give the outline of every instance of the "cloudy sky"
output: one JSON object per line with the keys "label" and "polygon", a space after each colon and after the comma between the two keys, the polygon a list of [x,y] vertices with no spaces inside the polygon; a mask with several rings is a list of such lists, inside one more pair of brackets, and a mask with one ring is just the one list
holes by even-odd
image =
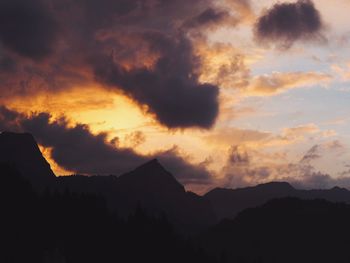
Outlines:
{"label": "cloudy sky", "polygon": [[299,187],[310,188],[322,188],[337,185],[350,187],[350,151],[349,146],[350,116],[350,59],[349,0],[313,0],[285,1],[263,0],[67,0],[0,0],[0,129],[21,132],[32,132],[57,175],[78,174],[120,174],[156,157],[189,189],[202,192],[215,186],[237,187],[278,180],[288,181]]}

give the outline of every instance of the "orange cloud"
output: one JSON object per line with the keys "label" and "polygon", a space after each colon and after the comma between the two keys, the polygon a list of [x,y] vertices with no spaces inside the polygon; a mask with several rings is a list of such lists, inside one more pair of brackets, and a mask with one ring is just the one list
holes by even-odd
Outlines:
{"label": "orange cloud", "polygon": [[217,146],[222,146],[227,147],[233,145],[255,143],[263,141],[271,136],[272,134],[268,132],[264,132],[255,130],[248,130],[236,128],[230,127],[232,128],[225,128],[217,129],[212,132],[208,135],[204,136],[203,139],[210,144],[213,144]]}
{"label": "orange cloud", "polygon": [[339,65],[335,64],[331,66],[331,68],[338,76],[343,81],[349,81],[350,79],[350,62],[349,62],[344,65]]}
{"label": "orange cloud", "polygon": [[200,41],[195,44],[196,53],[201,59],[200,76],[199,80],[203,83],[214,83],[222,88],[235,88],[239,89],[248,85],[248,81],[250,74],[250,70],[246,67],[246,62],[249,58],[242,53],[242,51],[229,44],[218,43],[210,44],[204,41]]}
{"label": "orange cloud", "polygon": [[317,125],[313,123],[302,125],[294,127],[286,128],[282,129],[281,133],[265,141],[265,146],[282,146],[294,144],[302,142],[308,139],[317,139],[331,137],[338,135],[334,130],[321,130]]}
{"label": "orange cloud", "polygon": [[274,95],[279,94],[288,90],[293,89],[304,87],[308,87],[316,85],[324,86],[332,80],[332,76],[328,74],[317,72],[295,72],[285,73],[275,72],[270,75],[263,75],[254,77],[251,81],[246,90],[245,94],[252,96],[270,96]]}

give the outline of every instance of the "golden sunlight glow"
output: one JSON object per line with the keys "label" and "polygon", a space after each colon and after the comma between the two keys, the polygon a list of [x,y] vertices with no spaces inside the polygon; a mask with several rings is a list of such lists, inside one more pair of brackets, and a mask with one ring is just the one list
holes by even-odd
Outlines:
{"label": "golden sunlight glow", "polygon": [[152,122],[152,117],[145,117],[145,115],[139,107],[129,99],[122,95],[104,90],[95,85],[88,87],[81,87],[60,93],[40,94],[33,96],[29,99],[25,98],[17,98],[8,102],[9,107],[22,113],[49,112],[53,118],[64,116],[70,120],[74,120],[74,123],[79,123],[88,124],[92,131],[96,133],[103,131],[123,131],[146,125],[147,122]]}
{"label": "golden sunlight glow", "polygon": [[49,148],[44,147],[40,145],[39,146],[40,150],[44,157],[49,163],[52,169],[56,176],[66,176],[74,174],[74,172],[66,170],[58,165],[53,159],[51,156],[51,149]]}

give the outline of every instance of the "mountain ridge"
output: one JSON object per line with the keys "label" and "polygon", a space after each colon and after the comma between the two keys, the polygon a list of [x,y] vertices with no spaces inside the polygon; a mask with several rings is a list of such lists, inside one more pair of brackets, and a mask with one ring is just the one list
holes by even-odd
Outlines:
{"label": "mountain ridge", "polygon": [[153,159],[120,176],[78,176],[56,177],[41,152],[33,136],[27,133],[19,134],[4,131],[0,136],[0,162],[12,162],[24,176],[34,184],[40,183],[43,187],[48,187],[54,191],[63,191],[68,190],[73,192],[98,194],[104,196],[110,208],[125,216],[133,212],[140,205],[145,207],[149,213],[159,215],[165,212],[174,223],[189,229],[198,226],[208,226],[226,218],[234,218],[240,211],[261,205],[272,199],[287,197],[295,197],[305,199],[324,199],[334,202],[350,203],[350,191],[344,188],[338,187],[327,189],[302,190],[295,188],[287,182],[272,182],[249,187],[235,189],[223,188],[215,188],[202,196],[186,191],[185,187],[177,181],[175,177],[161,165],[158,159]]}
{"label": "mountain ridge", "polygon": [[324,199],[333,202],[339,202],[350,203],[350,192],[347,188],[335,187],[328,189],[310,189],[312,190],[298,189],[294,188],[289,182],[272,182],[267,183],[243,188],[232,189],[228,188],[215,188],[208,192],[203,197],[211,202],[213,208],[218,218],[222,219],[227,218],[233,218],[242,210],[259,206],[272,199],[290,197],[294,197],[307,200],[312,199]]}

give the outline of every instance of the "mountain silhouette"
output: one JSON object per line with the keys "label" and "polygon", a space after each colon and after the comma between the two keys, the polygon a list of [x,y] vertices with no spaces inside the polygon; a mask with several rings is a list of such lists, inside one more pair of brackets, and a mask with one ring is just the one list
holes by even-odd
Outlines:
{"label": "mountain silhouette", "polygon": [[20,263],[24,262],[47,263],[57,262],[62,263],[109,263],[118,262],[129,263],[146,262],[161,263],[165,262],[172,263],[182,262],[187,263],[199,262],[204,263],[217,263],[174,231],[172,226],[165,217],[157,218],[149,216],[140,207],[126,218],[122,218],[108,209],[104,199],[100,196],[85,193],[81,194],[64,191],[63,193],[46,191],[40,192],[34,191],[30,184],[13,166],[0,164],[1,183],[0,188],[0,205],[1,209],[0,232],[0,263]]}
{"label": "mountain silhouette", "polygon": [[0,135],[0,163],[6,163],[15,166],[24,177],[30,180],[33,185],[37,186],[45,184],[56,177],[51,169],[49,164],[43,156],[34,138],[31,134],[27,133],[22,133],[2,132]]}
{"label": "mountain silhouette", "polygon": [[303,200],[296,198],[283,198],[271,200],[262,206],[245,210],[237,215],[233,220],[224,220],[198,237],[198,241],[204,250],[212,256],[220,259],[221,263],[233,262],[237,263],[274,262],[292,263],[296,262],[303,263],[315,262],[324,263],[334,262],[341,263],[350,262],[350,255],[348,251],[350,240],[350,206],[346,204],[334,203],[319,199],[311,200]]}
{"label": "mountain silhouette", "polygon": [[272,183],[261,184],[256,186],[236,189],[215,188],[204,195],[204,198],[210,201],[218,219],[222,219],[229,218],[233,218],[241,211],[245,209],[260,206],[272,199],[287,197],[294,197],[302,199],[324,199],[333,202],[339,202],[350,203],[350,191],[344,188],[336,187],[329,189],[306,190],[296,189],[287,182],[270,182]]}
{"label": "mountain silhouette", "polygon": [[216,219],[215,215],[208,200],[203,199],[202,197],[190,192],[186,192],[185,188],[160,164],[158,160],[154,159],[144,164],[132,171],[118,177],[114,176],[80,176],[58,177],[55,188],[61,191],[68,189],[71,191],[81,193],[91,193],[101,195],[105,197],[111,210],[115,210],[122,216],[126,217],[135,211],[140,205],[148,214],[153,215],[160,216],[164,213],[170,221],[182,231],[191,232],[195,232],[204,227],[215,223]]}
{"label": "mountain silhouette", "polygon": [[154,159],[138,167],[134,170],[128,173],[124,174],[119,177],[119,183],[121,187],[126,186],[133,185],[134,189],[133,190],[139,193],[144,192],[148,192],[149,194],[157,192],[165,195],[170,194],[178,194],[184,192],[184,187],[175,179],[173,175],[169,172],[161,165],[157,159]]}
{"label": "mountain silhouette", "polygon": [[48,188],[52,191],[57,191],[62,192],[67,191],[78,193],[96,194],[102,196],[106,199],[110,209],[118,212],[121,216],[126,217],[135,211],[140,206],[151,215],[162,216],[163,212],[170,221],[184,231],[191,231],[212,224],[217,221],[208,201],[193,193],[187,192],[183,186],[155,159],[148,162],[132,171],[118,177],[114,176],[83,176],[79,175],[63,177],[56,177],[52,171],[49,164],[42,155],[38,146],[32,135],[27,133],[18,133],[4,132],[0,134],[0,163],[5,163],[10,164],[17,168],[21,175],[30,181],[34,187],[40,186],[40,190],[44,188]]}
{"label": "mountain silhouette", "polygon": [[[79,175],[56,178],[31,134],[18,134],[5,132],[0,134],[0,202],[3,224],[0,223],[1,242],[7,244],[0,248],[0,262],[131,262],[171,262],[235,263],[282,262],[286,263],[299,262],[334,262],[341,263],[350,262],[348,250],[350,243],[350,190],[338,187],[322,190],[304,190],[296,189],[286,182],[275,182],[237,189],[215,188],[203,196],[187,191],[166,168],[162,166],[158,160],[154,159],[120,176],[85,176]],[[38,191],[30,185],[46,187],[46,191]]]}
{"label": "mountain silhouette", "polygon": [[191,192],[186,192],[185,188],[175,179],[173,175],[162,166],[156,158],[130,172],[120,176],[118,179],[118,192],[120,195],[119,203],[121,208],[123,206],[129,214],[128,209],[132,209],[140,205],[157,214],[165,212],[169,219],[178,224],[184,226],[189,230],[201,226],[207,226],[214,223],[216,219],[209,202],[196,194]]}
{"label": "mountain silhouette", "polygon": [[259,206],[272,199],[287,197],[295,197],[303,199],[324,199],[329,201],[350,203],[350,193],[347,189],[336,187],[324,190],[302,190],[296,189],[286,182],[274,182],[245,188],[233,189],[216,188],[201,196],[188,191],[176,180],[174,176],[161,165],[156,158],[121,176],[83,176],[79,175],[56,178],[49,165],[43,156],[33,136],[27,133],[22,134],[3,132],[0,136],[0,163],[12,164],[26,178],[35,186],[46,187],[62,193],[67,190],[81,194],[85,193],[99,195],[105,198],[110,209],[118,212],[121,216],[126,217],[135,211],[140,206],[151,215],[160,216],[164,213],[172,223],[187,232],[195,232],[226,218],[233,218],[241,211],[245,209]]}
{"label": "mountain silhouette", "polygon": [[219,219],[230,218],[234,218],[237,214],[239,212],[247,208],[254,207],[261,205],[271,199],[292,196],[297,196],[297,190],[293,188],[290,184],[283,182],[273,182],[269,183],[263,184],[252,187],[234,189],[216,188],[210,191],[204,195],[204,198],[210,201],[214,210]]}

